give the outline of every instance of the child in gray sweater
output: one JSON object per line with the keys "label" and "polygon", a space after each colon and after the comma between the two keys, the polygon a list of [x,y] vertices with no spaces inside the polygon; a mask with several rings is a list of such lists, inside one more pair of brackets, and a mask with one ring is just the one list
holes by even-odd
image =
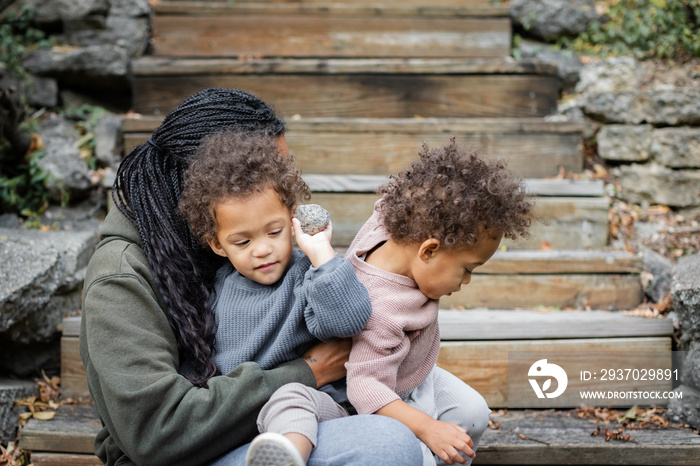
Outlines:
{"label": "child in gray sweater", "polygon": [[[371,314],[371,306],[367,291],[357,278],[351,265],[337,254],[331,246],[332,224],[314,235],[305,234],[293,213],[298,201],[309,198],[309,189],[284,148],[279,146],[276,137],[261,134],[253,135],[240,132],[225,132],[206,137],[199,148],[200,154],[187,171],[179,208],[196,237],[220,256],[228,258],[228,262],[217,271],[212,301],[217,325],[214,360],[219,371],[224,374],[247,362],[255,362],[263,369],[270,369],[284,362],[302,357],[315,341],[354,336],[360,332]],[[343,404],[347,399],[341,383],[327,390],[336,402]],[[293,248],[292,235],[296,238],[300,251]]]}

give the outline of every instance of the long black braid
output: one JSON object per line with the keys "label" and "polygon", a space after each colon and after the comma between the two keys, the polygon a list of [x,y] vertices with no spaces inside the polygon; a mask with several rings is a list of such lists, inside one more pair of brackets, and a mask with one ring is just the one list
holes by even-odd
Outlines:
{"label": "long black braid", "polygon": [[112,192],[116,206],[138,228],[143,250],[148,260],[166,306],[166,315],[176,337],[182,361],[191,361],[195,372],[189,379],[193,384],[204,386],[207,380],[216,374],[213,358],[215,334],[215,318],[209,302],[214,273],[224,259],[198,243],[178,209],[184,173],[191,162],[203,137],[232,127],[282,136],[285,129],[284,124],[269,106],[255,96],[239,90],[209,88],[190,96],[165,118],[161,125],[154,131],[150,140],[137,146],[120,164]]}

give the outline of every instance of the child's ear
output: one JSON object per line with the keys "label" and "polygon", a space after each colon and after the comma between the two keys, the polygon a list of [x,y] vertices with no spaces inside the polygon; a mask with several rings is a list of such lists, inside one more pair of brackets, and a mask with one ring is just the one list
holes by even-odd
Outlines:
{"label": "child's ear", "polygon": [[220,243],[216,237],[210,237],[212,238],[207,238],[207,241],[210,247],[214,253],[223,257],[227,257],[226,253],[221,246]]}
{"label": "child's ear", "polygon": [[422,243],[421,244],[418,251],[419,257],[422,261],[427,262],[431,260],[440,249],[441,245],[440,241],[434,238],[430,238]]}

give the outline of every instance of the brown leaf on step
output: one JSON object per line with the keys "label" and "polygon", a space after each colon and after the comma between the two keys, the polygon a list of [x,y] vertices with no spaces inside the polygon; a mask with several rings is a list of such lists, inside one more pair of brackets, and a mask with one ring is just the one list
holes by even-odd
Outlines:
{"label": "brown leaf on step", "polygon": [[44,421],[49,420],[54,418],[56,413],[55,411],[41,411],[43,412],[38,412],[34,413],[33,417],[38,420],[42,420]]}
{"label": "brown leaf on step", "polygon": [[501,422],[496,423],[492,420],[490,418],[488,424],[489,428],[490,428],[494,430],[498,430],[500,428]]}
{"label": "brown leaf on step", "polygon": [[539,248],[539,250],[553,250],[552,244],[545,240],[545,241],[542,242]]}
{"label": "brown leaf on step", "polygon": [[555,179],[560,180],[561,180],[565,179],[566,175],[566,171],[564,167],[563,166],[559,166],[559,170],[558,174]]}

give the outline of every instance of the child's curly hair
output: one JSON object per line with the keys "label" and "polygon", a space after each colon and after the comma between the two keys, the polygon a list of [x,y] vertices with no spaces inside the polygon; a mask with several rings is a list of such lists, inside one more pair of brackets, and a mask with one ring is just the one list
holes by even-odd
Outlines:
{"label": "child's curly hair", "polygon": [[524,184],[508,170],[504,161],[485,157],[477,151],[460,147],[452,137],[450,144],[443,147],[430,149],[424,143],[418,157],[409,168],[391,177],[391,181],[378,190],[383,196],[379,207],[384,217],[384,224],[392,239],[401,242],[421,243],[433,237],[450,250],[476,244],[482,231],[490,231],[508,238],[527,237],[534,203],[526,197]]}
{"label": "child's curly hair", "polygon": [[215,237],[218,226],[215,213],[215,205],[232,198],[244,198],[271,188],[278,194],[281,201],[291,211],[301,199],[310,199],[310,190],[302,178],[301,173],[293,164],[293,157],[283,154],[278,145],[278,137],[262,133],[253,133],[236,130],[229,130],[206,136],[199,147],[197,156],[186,171],[179,207],[179,211],[187,221],[195,237],[206,247],[207,241]]}

